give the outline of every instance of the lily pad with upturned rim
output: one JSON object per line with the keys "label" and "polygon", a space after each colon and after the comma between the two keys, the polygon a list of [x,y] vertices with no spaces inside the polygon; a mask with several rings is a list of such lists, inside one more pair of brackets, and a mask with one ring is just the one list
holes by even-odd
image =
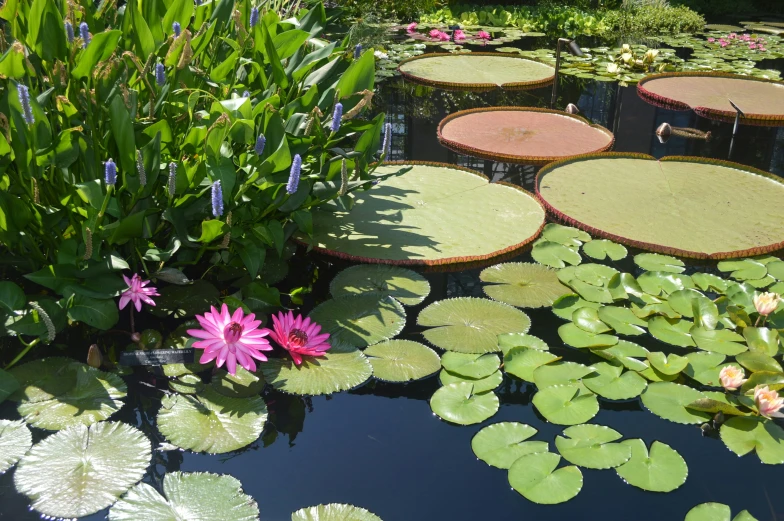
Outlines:
{"label": "lily pad with upturned rim", "polygon": [[521,456],[509,469],[508,478],[510,485],[518,492],[530,501],[541,504],[557,504],[565,502],[576,496],[582,488],[583,482],[582,472],[575,466],[557,468],[562,456],[548,452],[542,452]]}
{"label": "lily pad with upturned rim", "polygon": [[469,425],[479,423],[491,417],[499,410],[499,399],[494,393],[490,392],[475,395],[473,385],[467,382],[450,384],[440,388],[432,395],[430,402],[431,408],[436,415],[449,422],[461,425]]}
{"label": "lily pad with upturned rim", "polygon": [[491,284],[483,286],[484,293],[492,299],[521,308],[534,308],[551,306],[556,299],[572,291],[560,282],[555,271],[539,264],[529,263],[504,263],[483,270],[480,274],[480,280]]}
{"label": "lily pad with upturned rim", "polygon": [[644,490],[656,492],[669,492],[678,488],[686,481],[688,474],[687,464],[680,454],[669,446],[658,441],[652,443],[649,452],[644,441],[640,439],[633,439],[619,442],[631,448],[631,460],[615,469],[618,475],[626,482],[631,485]]}
{"label": "lily pad with upturned rim", "polygon": [[548,452],[549,443],[542,441],[527,441],[539,431],[530,425],[514,422],[500,422],[488,426],[480,430],[472,439],[471,446],[475,455],[487,464],[498,468],[509,469],[516,460],[525,455],[540,452]]}
{"label": "lily pad with upturned rim", "polygon": [[360,347],[374,344],[394,337],[400,333],[405,326],[406,315],[401,303],[389,296],[374,294],[364,294],[343,296],[325,301],[312,310],[308,318],[322,326],[322,332],[330,333],[330,342],[341,342]]}
{"label": "lily pad with upturned rim", "polygon": [[380,380],[391,382],[406,382],[423,378],[437,372],[441,366],[441,362],[437,353],[423,344],[407,340],[398,339],[379,343],[368,347],[364,352],[373,368],[373,375]]}
{"label": "lily pad with upturned rim", "polygon": [[627,462],[631,457],[631,450],[629,446],[618,443],[612,443],[620,439],[622,435],[609,427],[593,424],[585,424],[569,427],[562,432],[563,436],[557,436],[555,442],[558,451],[568,462],[582,467],[594,469],[607,469],[617,467]]}
{"label": "lily pad with upturned rim", "polygon": [[784,464],[784,430],[772,421],[757,417],[741,417],[737,416],[729,419],[721,426],[720,433],[721,439],[730,450],[738,455],[743,456],[751,452],[755,451],[761,462],[767,464]]}
{"label": "lily pad with upturned rim", "polygon": [[587,422],[599,412],[599,404],[595,394],[578,384],[556,385],[541,389],[534,395],[532,402],[540,413],[550,422],[561,425],[575,425]]}
{"label": "lily pad with upturned rim", "polygon": [[291,514],[291,521],[383,521],[379,517],[365,509],[356,506],[345,504],[332,503],[330,504],[323,504],[301,509]]}
{"label": "lily pad with upturned rim", "polygon": [[330,283],[330,292],[333,297],[371,293],[376,293],[392,297],[405,306],[413,306],[421,303],[430,292],[430,286],[427,280],[421,275],[411,270],[395,266],[379,265],[360,265],[350,267],[340,272]]}
{"label": "lily pad with upturned rim", "polygon": [[259,509],[253,498],[243,492],[241,482],[230,475],[221,475],[204,472],[178,472],[168,473],[163,477],[163,495],[146,483],[139,483],[129,491],[109,510],[108,521],[136,521],[142,519],[148,519],[152,521],[178,521],[184,519],[195,521],[257,521],[259,517]]}
{"label": "lily pad with upturned rim", "polygon": [[32,435],[27,425],[20,421],[13,421],[0,419],[0,474],[4,473],[19,461],[19,459],[25,455],[32,446]]}

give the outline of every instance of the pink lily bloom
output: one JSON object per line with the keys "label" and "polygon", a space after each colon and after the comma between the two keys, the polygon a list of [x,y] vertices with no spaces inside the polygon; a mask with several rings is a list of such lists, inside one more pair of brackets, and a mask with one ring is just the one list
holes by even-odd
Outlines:
{"label": "pink lily bloom", "polygon": [[463,40],[467,39],[465,34],[462,30],[458,29],[457,28],[454,32],[454,38],[456,41],[459,40]]}
{"label": "pink lily bloom", "polygon": [[765,52],[768,50],[765,47],[761,46],[758,47],[758,48],[758,51]]}
{"label": "pink lily bloom", "polygon": [[779,412],[784,406],[784,399],[774,390],[770,390],[768,386],[757,386],[754,391],[754,399],[760,414],[764,417],[769,418],[773,417],[784,418],[784,414]]}
{"label": "pink lily bloom", "polygon": [[321,333],[321,326],[307,318],[297,315],[295,319],[293,312],[289,311],[286,315],[282,312],[272,316],[273,328],[269,335],[275,342],[288,351],[296,365],[300,365],[302,361],[302,355],[311,356],[320,356],[325,354],[331,347],[328,333]]}
{"label": "pink lily bloom", "polygon": [[723,48],[727,46],[729,42],[722,40],[720,42],[721,47]]}
{"label": "pink lily bloom", "polygon": [[727,365],[719,373],[720,384],[728,391],[734,391],[741,387],[747,380],[743,377],[745,376],[743,369],[737,367],[732,365]]}
{"label": "pink lily bloom", "polygon": [[440,33],[439,31],[438,39],[441,41],[448,41],[450,40],[450,36],[446,33],[441,31]]}
{"label": "pink lily bloom", "polygon": [[728,37],[731,39],[736,39],[738,35],[736,34],[738,33],[730,33]]}
{"label": "pink lily bloom", "polygon": [[491,39],[491,35],[485,31],[481,31],[481,30],[477,33],[476,37],[482,40],[489,40]]}
{"label": "pink lily bloom", "polygon": [[125,308],[129,302],[133,302],[137,311],[141,311],[143,302],[154,307],[156,305],[151,296],[160,296],[155,287],[145,287],[151,282],[148,280],[144,281],[138,274],[134,274],[131,279],[124,275],[122,276],[129,288],[122,292],[119,303],[119,309],[121,310]]}
{"label": "pink lily bloom", "polygon": [[714,43],[715,42],[715,38],[711,37],[710,37],[706,40],[710,43]]}
{"label": "pink lily bloom", "polygon": [[267,361],[267,357],[260,352],[273,350],[268,341],[265,337],[270,334],[267,329],[260,329],[261,321],[255,319],[255,314],[244,315],[242,308],[238,308],[231,316],[225,303],[219,312],[213,305],[210,312],[195,317],[203,329],[193,329],[187,330],[188,334],[201,340],[193,342],[193,347],[204,350],[199,362],[204,364],[216,359],[216,367],[222,367],[225,363],[227,371],[235,376],[237,363],[247,370],[253,372],[257,367],[254,359],[261,361]]}
{"label": "pink lily bloom", "polygon": [[441,33],[441,31],[437,29],[433,29],[428,33],[431,38],[438,39]]}
{"label": "pink lily bloom", "polygon": [[749,49],[753,50],[757,48],[756,44],[754,43],[750,43],[749,45]]}
{"label": "pink lily bloom", "polygon": [[412,22],[407,26],[406,31],[410,34],[415,32],[418,25],[416,22]]}

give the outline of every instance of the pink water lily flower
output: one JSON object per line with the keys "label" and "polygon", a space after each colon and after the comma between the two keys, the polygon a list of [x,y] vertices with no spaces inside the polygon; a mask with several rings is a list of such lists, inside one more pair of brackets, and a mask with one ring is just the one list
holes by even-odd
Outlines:
{"label": "pink water lily flower", "polygon": [[465,34],[462,30],[458,29],[457,28],[454,32],[454,39],[457,40],[463,40],[467,39]]}
{"label": "pink water lily flower", "polygon": [[724,40],[720,40],[720,44],[722,48],[726,47],[728,44],[728,42]]}
{"label": "pink water lily flower", "polygon": [[406,31],[410,34],[415,32],[418,25],[416,22],[412,22],[407,26]]}
{"label": "pink water lily flower", "polygon": [[770,418],[775,417],[784,418],[784,414],[779,412],[784,406],[784,398],[779,395],[775,390],[770,390],[768,386],[757,386],[754,391],[754,399],[759,412],[763,417]]}
{"label": "pink water lily flower", "polygon": [[438,39],[442,41],[448,41],[450,40],[450,36],[446,33],[442,31],[441,31],[438,36]]}
{"label": "pink water lily flower", "polygon": [[738,35],[736,34],[738,33],[730,33],[729,36],[730,39],[736,39]]}
{"label": "pink water lily flower", "polygon": [[721,370],[719,374],[719,378],[722,386],[729,391],[734,391],[741,387],[746,381],[744,371],[736,366],[728,365]]}
{"label": "pink water lily flower", "polygon": [[715,38],[711,37],[710,37],[706,40],[710,43],[711,43],[715,42]]}
{"label": "pink water lily flower", "polygon": [[757,48],[757,45],[754,43],[750,43],[749,45],[749,49],[753,50]]}
{"label": "pink water lily flower", "polygon": [[761,46],[758,47],[758,48],[758,51],[765,52],[768,50],[765,47]]}
{"label": "pink water lily flower", "polygon": [[129,288],[122,292],[119,303],[119,309],[121,310],[125,308],[129,302],[133,302],[137,311],[142,311],[142,302],[155,307],[155,303],[151,296],[160,296],[155,287],[145,287],[151,282],[148,280],[142,280],[138,274],[134,274],[131,279],[124,275],[123,278]]}
{"label": "pink water lily flower", "polygon": [[428,33],[431,38],[438,39],[441,33],[441,31],[437,29],[433,29]]}
{"label": "pink water lily flower", "polygon": [[308,318],[304,318],[300,315],[295,316],[290,310],[286,315],[282,312],[272,316],[273,328],[269,335],[275,342],[288,351],[296,365],[300,365],[302,361],[302,355],[311,356],[321,356],[331,347],[328,333],[320,333],[322,327]]}
{"label": "pink water lily flower", "polygon": [[484,40],[489,40],[491,39],[491,35],[488,32],[481,30],[476,34],[477,38]]}
{"label": "pink water lily flower", "polygon": [[260,329],[261,321],[255,319],[255,315],[251,313],[246,316],[241,307],[230,315],[227,305],[223,303],[220,312],[213,306],[210,311],[202,315],[195,315],[203,329],[190,329],[186,331],[191,336],[201,339],[193,343],[193,347],[204,351],[199,361],[203,364],[215,360],[217,367],[222,367],[225,363],[227,371],[232,375],[236,375],[236,367],[237,363],[247,370],[253,372],[257,368],[254,359],[261,361],[267,361],[267,357],[260,352],[273,350],[268,341],[265,337],[270,334],[267,329]]}

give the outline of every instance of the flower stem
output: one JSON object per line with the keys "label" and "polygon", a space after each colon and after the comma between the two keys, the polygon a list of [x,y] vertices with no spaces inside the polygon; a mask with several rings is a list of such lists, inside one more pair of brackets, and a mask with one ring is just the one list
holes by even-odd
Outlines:
{"label": "flower stem", "polygon": [[8,364],[5,367],[6,370],[10,368],[20,361],[40,340],[40,336],[28,344],[25,344],[23,340],[20,337],[19,339],[26,347]]}

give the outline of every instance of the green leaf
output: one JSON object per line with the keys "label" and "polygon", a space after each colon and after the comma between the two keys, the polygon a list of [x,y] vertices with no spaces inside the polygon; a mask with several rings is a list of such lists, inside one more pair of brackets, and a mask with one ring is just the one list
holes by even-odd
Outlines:
{"label": "green leaf", "polygon": [[259,282],[252,282],[242,288],[243,302],[246,305],[254,312],[273,312],[281,307],[280,294],[279,290],[273,287],[269,287]]}
{"label": "green leaf", "polygon": [[430,285],[423,276],[411,270],[393,266],[376,264],[372,265],[359,265],[350,267],[340,272],[330,283],[330,292],[333,297],[371,293],[376,293],[393,297],[405,306],[413,306],[421,303],[430,292]]}
{"label": "green leaf", "polygon": [[345,98],[364,90],[373,90],[375,75],[375,59],[372,52],[365,52],[358,60],[354,60],[340,77],[336,89],[340,94],[341,98]]}
{"label": "green leaf", "polygon": [[165,316],[172,315],[178,318],[182,318],[209,311],[210,306],[217,304],[219,299],[219,292],[211,283],[200,279],[190,284],[182,286],[166,286],[160,290],[161,296],[156,299],[156,307],[149,308],[152,313],[159,316]]}
{"label": "green leaf", "polygon": [[647,389],[642,393],[641,398],[643,405],[653,413],[662,418],[676,423],[687,424],[700,424],[710,419],[711,415],[689,409],[686,406],[698,400],[707,398],[704,394],[697,390],[687,386],[668,382],[655,382],[648,385]]}
{"label": "green leaf", "polygon": [[80,54],[77,66],[73,69],[71,73],[74,78],[79,79],[87,78],[93,71],[98,62],[106,60],[116,51],[118,42],[122,34],[120,30],[109,30],[94,35],[90,43],[84,51]]}
{"label": "green leaf", "polygon": [[547,452],[549,447],[547,442],[539,441],[526,441],[537,433],[537,429],[529,425],[515,422],[503,422],[490,425],[482,429],[472,438],[471,445],[475,455],[487,464],[498,468],[509,469],[515,461],[524,455],[541,452]]}
{"label": "green leaf", "polygon": [[539,240],[534,245],[531,254],[532,258],[537,262],[555,268],[564,268],[567,264],[572,265],[578,265],[582,261],[580,254],[568,247],[558,243],[545,240]]}
{"label": "green leaf", "polygon": [[591,424],[571,426],[563,431],[565,437],[557,436],[555,442],[558,451],[568,462],[582,467],[594,469],[606,469],[618,467],[631,459],[631,448],[627,445],[614,442],[622,437],[620,433],[608,427]]}
{"label": "green leaf", "polygon": [[623,300],[629,298],[629,296],[641,297],[643,291],[634,276],[628,273],[618,273],[608,282],[607,287],[611,295],[614,300]]}
{"label": "green leaf", "polygon": [[599,260],[609,259],[613,261],[617,261],[626,257],[628,253],[625,247],[609,240],[603,239],[588,241],[583,246],[583,252],[590,257]]}
{"label": "green leaf", "polygon": [[543,452],[525,455],[516,460],[509,470],[508,477],[510,485],[518,492],[530,501],[541,504],[557,504],[565,502],[575,497],[582,490],[583,479],[582,474],[577,467],[573,466],[556,469],[561,459],[559,455],[547,452]]}
{"label": "green leaf", "polygon": [[136,145],[134,133],[134,129],[131,117],[121,95],[115,95],[109,106],[109,121],[114,139],[120,154],[118,158],[123,178],[127,177],[130,172],[135,172],[136,168]]}
{"label": "green leaf", "polygon": [[479,394],[494,390],[502,384],[503,380],[503,372],[498,370],[486,377],[478,379],[468,378],[448,372],[445,368],[439,372],[439,382],[444,386],[455,383],[471,383],[474,387],[474,394]]}
{"label": "green leaf", "polygon": [[504,371],[528,382],[534,382],[534,370],[543,365],[559,360],[561,358],[549,352],[522,346],[513,348],[504,354]]}
{"label": "green leaf", "polygon": [[110,506],[126,491],[144,476],[150,463],[151,455],[151,443],[142,432],[135,428],[119,422],[101,422],[90,426],[76,425],[52,435],[35,445],[19,462],[14,477],[15,488],[32,500],[32,508],[44,515],[60,518],[77,518],[92,514]]}
{"label": "green leaf", "polygon": [[[558,333],[561,339],[566,344],[578,348],[599,348],[612,346],[618,343],[618,337],[612,335],[598,334],[591,333],[579,328],[575,323],[568,323],[558,327]],[[578,313],[584,310],[590,310],[595,313],[596,311],[590,308],[581,308],[574,312]]]}
{"label": "green leaf", "polygon": [[551,364],[534,369],[533,375],[535,384],[541,389],[554,385],[567,384],[573,384],[577,383],[584,377],[594,373],[594,369],[578,363],[567,361],[562,361],[557,363]]}
{"label": "green leaf", "polygon": [[210,382],[211,387],[220,394],[231,397],[236,397],[245,398],[259,395],[264,389],[266,382],[260,371],[251,372],[241,367],[237,367],[235,375],[232,375],[223,369],[219,369],[213,376]]}
{"label": "green leaf", "polygon": [[766,276],[768,271],[765,265],[751,259],[743,259],[739,260],[723,261],[718,263],[718,269],[723,272],[733,272],[729,275],[736,280],[750,280],[761,279]]}
{"label": "green leaf", "polygon": [[738,515],[731,519],[731,510],[729,506],[719,503],[710,502],[703,503],[694,507],[688,512],[684,521],[758,521],[745,510],[741,511]]}
{"label": "green leaf", "polygon": [[756,450],[757,455],[763,464],[784,464],[784,430],[772,421],[759,417],[741,417],[737,416],[729,419],[722,426],[720,430],[721,439],[730,450],[741,457]]}
{"label": "green leaf", "polygon": [[436,415],[447,421],[462,425],[469,425],[479,423],[491,417],[498,411],[499,405],[498,397],[492,391],[481,394],[473,394],[473,385],[469,383],[453,383],[440,388],[434,393],[430,401],[431,408]]}
{"label": "green leaf", "polygon": [[556,300],[552,307],[553,312],[562,319],[570,320],[575,310],[585,307],[590,307],[597,309],[601,307],[600,303],[589,302],[574,293],[573,295],[566,295]]}
{"label": "green leaf", "polygon": [[506,333],[498,336],[498,342],[501,349],[504,354],[508,353],[513,347],[527,347],[543,351],[549,350],[549,346],[544,341],[537,337],[532,335],[521,333]]}
{"label": "green leaf", "polygon": [[224,228],[228,228],[223,221],[213,219],[202,221],[201,231],[201,235],[197,242],[206,243],[204,244],[211,242],[224,234]]}
{"label": "green leaf", "polygon": [[587,422],[599,412],[599,404],[595,394],[587,390],[579,384],[571,384],[569,385],[553,385],[539,390],[534,396],[532,400],[538,411],[550,422],[561,425],[575,425]]}
{"label": "green leaf", "polygon": [[634,439],[619,442],[631,448],[632,454],[630,461],[616,468],[617,474],[630,485],[649,491],[660,492],[669,492],[678,488],[686,481],[688,474],[688,469],[685,461],[679,453],[666,444],[656,441],[652,443],[649,453],[643,440],[639,439]]}
{"label": "green leaf", "polygon": [[24,275],[25,278],[35,283],[62,294],[64,288],[71,284],[78,284],[77,274],[78,270],[76,266],[55,264],[43,268],[38,271]]}
{"label": "green leaf", "polygon": [[654,296],[668,295],[676,291],[688,288],[696,287],[690,277],[686,275],[662,272],[646,272],[639,276],[637,281],[643,291]]}
{"label": "green leaf", "polygon": [[729,282],[715,275],[697,272],[691,275],[693,281],[702,291],[713,291],[722,294],[726,292]]}
{"label": "green leaf", "polygon": [[15,283],[8,281],[0,281],[0,309],[4,309],[9,312],[13,312],[24,308],[26,301],[25,295],[22,289]]}
{"label": "green leaf", "polygon": [[703,350],[731,356],[737,355],[747,350],[747,347],[739,342],[744,338],[732,331],[727,329],[713,330],[708,330],[702,327],[695,326],[690,329],[690,334],[698,347]]}
{"label": "green leaf", "polygon": [[373,375],[380,380],[391,382],[406,382],[423,378],[437,372],[440,368],[440,361],[438,355],[431,349],[417,342],[405,340],[392,340],[379,343],[368,347],[364,352],[373,368]]}
{"label": "green leaf", "polygon": [[484,293],[492,299],[522,308],[530,308],[551,306],[555,300],[564,295],[571,293],[571,290],[560,282],[555,271],[542,265],[530,263],[505,263],[493,266],[484,270],[480,274],[480,280],[492,284],[483,286]]}
{"label": "green leaf", "polygon": [[676,375],[685,369],[689,362],[687,358],[673,354],[667,355],[661,352],[650,352],[647,356],[651,366],[659,372],[668,375]]}
{"label": "green leaf", "polygon": [[472,354],[452,352],[446,352],[441,359],[441,365],[448,371],[459,376],[476,379],[484,378],[492,374],[500,368],[500,360],[497,354]]}
{"label": "green leaf", "polygon": [[682,273],[685,269],[683,261],[675,257],[652,253],[643,253],[635,256],[634,261],[638,266],[647,271],[653,272]]}
{"label": "green leaf", "polygon": [[33,0],[28,15],[28,33],[25,42],[32,47],[36,54],[52,65],[56,59],[65,60],[68,53],[63,19],[57,6],[53,0]]}
{"label": "green leaf", "polygon": [[598,310],[586,307],[577,310],[573,313],[572,318],[573,324],[583,331],[594,335],[607,332],[611,330],[611,328],[601,321],[598,316]]}
{"label": "green leaf", "polygon": [[294,30],[285,31],[273,37],[272,40],[274,47],[280,60],[285,60],[291,57],[303,44],[310,36],[306,31],[294,29]]}
{"label": "green leaf", "polygon": [[[346,504],[331,503],[300,509],[292,514],[291,521],[382,521],[379,517],[365,509]],[[323,10],[323,5],[320,3],[316,5]]]}
{"label": "green leaf", "polygon": [[736,362],[751,372],[765,371],[774,372],[784,372],[781,365],[772,357],[763,353],[751,351],[736,355]]}
{"label": "green leaf", "polygon": [[28,427],[21,421],[13,421],[0,419],[0,473],[4,473],[19,461],[28,451],[32,445],[32,436]]}
{"label": "green leaf", "polygon": [[746,382],[741,387],[741,391],[745,393],[752,390],[759,385],[766,386],[773,390],[779,390],[784,388],[784,373],[779,372],[759,371],[751,374]]}
{"label": "green leaf", "polygon": [[598,318],[605,323],[619,334],[632,336],[644,334],[645,332],[644,327],[647,327],[647,321],[636,316],[629,308],[613,306],[604,306],[598,309]]}
{"label": "green leaf", "polygon": [[74,294],[68,309],[68,316],[71,320],[83,322],[93,327],[103,330],[107,330],[113,327],[119,320],[119,313],[116,303],[112,300],[102,300],[78,294]]}
{"label": "green leaf", "polygon": [[682,347],[687,347],[694,346],[695,342],[690,333],[693,324],[688,321],[677,319],[671,319],[661,316],[655,316],[650,319],[648,323],[649,332],[656,338],[663,342]]}
{"label": "green leaf", "polygon": [[759,352],[771,356],[777,356],[779,349],[779,335],[777,330],[761,327],[747,327],[743,329],[743,336],[745,337],[749,350],[753,352]]}
{"label": "green leaf", "polygon": [[334,342],[344,342],[351,345],[363,347],[393,338],[401,332],[406,322],[406,314],[401,304],[391,297],[371,293],[359,295],[349,295],[325,301],[312,310],[309,316],[311,320],[321,325],[323,330],[331,335],[330,340]]}
{"label": "green leaf", "polygon": [[647,381],[634,371],[623,371],[624,368],[618,361],[613,364],[605,362],[600,362],[590,366],[596,373],[587,375],[582,380],[583,384],[591,391],[604,398],[612,400],[624,400],[634,398],[640,395],[647,388]]}
{"label": "green leaf", "polygon": [[194,10],[194,3],[189,0],[172,0],[162,20],[162,25],[165,31],[169,31],[172,27],[173,22],[179,22],[184,29],[189,23]]}
{"label": "green leaf", "polygon": [[684,374],[704,385],[715,387],[720,387],[719,373],[724,366],[729,364],[721,364],[725,361],[725,356],[719,353],[703,352],[687,353],[688,366],[683,370]]}

